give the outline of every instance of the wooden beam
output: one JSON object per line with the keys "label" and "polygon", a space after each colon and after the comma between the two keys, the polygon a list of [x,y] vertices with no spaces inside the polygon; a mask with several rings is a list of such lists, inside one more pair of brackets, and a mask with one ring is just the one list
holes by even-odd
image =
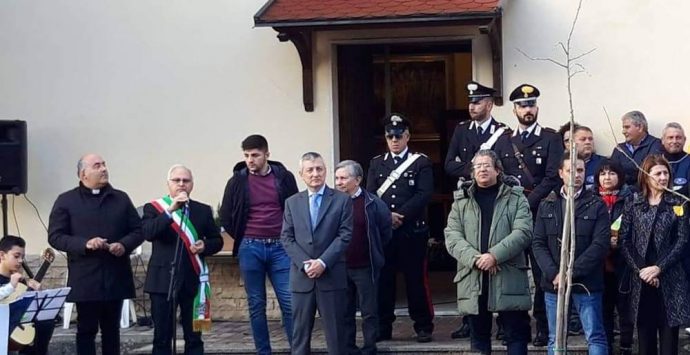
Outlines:
{"label": "wooden beam", "polygon": [[305,111],[310,112],[314,112],[314,91],[313,68],[313,39],[311,30],[298,30],[298,31],[273,28],[280,33],[277,36],[280,42],[291,41],[297,50],[301,61],[302,68],[303,102]]}
{"label": "wooden beam", "polygon": [[493,87],[497,90],[494,102],[498,106],[503,106],[503,72],[502,49],[502,21],[499,13],[489,25],[480,27],[480,33],[488,35],[492,56]]}

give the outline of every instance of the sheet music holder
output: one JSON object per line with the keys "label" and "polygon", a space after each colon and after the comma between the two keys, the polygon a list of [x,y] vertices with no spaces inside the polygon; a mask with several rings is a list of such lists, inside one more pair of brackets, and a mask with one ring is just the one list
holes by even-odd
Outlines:
{"label": "sheet music holder", "polygon": [[67,296],[72,288],[69,287],[50,289],[39,291],[30,291],[25,293],[23,297],[34,297],[21,319],[21,324],[28,323],[32,323],[36,321],[53,320],[56,318],[65,302]]}
{"label": "sheet music holder", "polygon": [[14,301],[9,304],[9,319],[8,334],[12,333],[16,327],[23,323],[23,319],[26,312],[35,299],[34,296],[23,294],[22,297]]}

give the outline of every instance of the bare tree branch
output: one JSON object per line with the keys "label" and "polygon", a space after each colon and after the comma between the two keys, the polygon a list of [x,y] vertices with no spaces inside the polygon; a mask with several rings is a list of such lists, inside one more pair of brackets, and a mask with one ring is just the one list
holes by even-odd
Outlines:
{"label": "bare tree branch", "polygon": [[576,56],[571,58],[572,62],[573,61],[577,60],[595,51],[597,49],[596,47],[588,51]]}
{"label": "bare tree branch", "polygon": [[573,78],[575,75],[586,72],[585,70],[579,70],[572,72],[569,76],[569,78]]}
{"label": "bare tree branch", "polygon": [[558,43],[566,56],[570,55],[569,54],[569,51],[563,43],[559,41]]}
{"label": "bare tree branch", "polygon": [[580,12],[582,5],[582,0],[578,1],[578,8],[577,8],[575,16],[573,20],[570,32],[568,36],[567,44],[567,48],[570,49],[570,44],[573,34],[575,27],[579,17]]}
{"label": "bare tree branch", "polygon": [[533,57],[529,55],[517,47],[516,50],[527,58],[534,61],[547,61],[564,68],[567,68],[566,64],[561,63],[551,58],[535,57]]}

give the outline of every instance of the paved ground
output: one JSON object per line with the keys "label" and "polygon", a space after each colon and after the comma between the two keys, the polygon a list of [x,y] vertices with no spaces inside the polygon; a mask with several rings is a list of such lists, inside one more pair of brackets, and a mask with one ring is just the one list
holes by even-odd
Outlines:
{"label": "paved ground", "polygon": [[[393,340],[379,343],[379,352],[387,354],[469,354],[469,340],[454,340],[450,338],[450,334],[457,326],[459,318],[454,316],[442,316],[435,319],[434,341],[426,344],[420,344],[413,341],[414,333],[409,319],[405,317],[395,322]],[[204,334],[205,350],[206,354],[251,354],[255,353],[249,322],[215,322],[211,333]],[[122,354],[151,354],[152,328],[136,326],[122,330]],[[51,354],[75,354],[74,347],[75,328],[73,324],[69,330],[56,329],[51,346]],[[275,354],[289,354],[287,341],[282,327],[279,322],[269,322],[273,349]],[[312,347],[316,355],[325,352],[325,340],[318,321],[314,332]],[[569,354],[587,354],[584,337],[578,336],[569,338]],[[681,338],[681,354],[690,354],[690,337],[682,333]],[[493,349],[495,354],[505,353],[505,348],[495,341]],[[530,354],[545,354],[545,348],[535,348],[530,345]],[[182,335],[179,331],[178,348],[181,354],[183,348]]]}
{"label": "paved ground", "polygon": [[[434,341],[426,344],[421,344],[414,341],[414,333],[411,322],[407,317],[397,320],[394,329],[394,338],[390,341],[379,343],[379,349],[381,353],[395,354],[461,354],[469,351],[469,342],[465,340],[454,340],[450,338],[450,334],[457,326],[460,318],[453,316],[442,316],[435,319]],[[205,352],[209,354],[251,354],[255,353],[249,322],[215,322],[211,333],[204,334]],[[123,354],[150,354],[153,331],[148,327],[135,326],[122,331]],[[72,354],[70,346],[74,341],[75,325],[68,330],[56,329],[53,339],[56,346],[51,346],[51,354]],[[288,345],[284,331],[279,322],[269,322],[274,353],[281,354],[288,354]],[[325,350],[325,340],[317,320],[313,338],[312,347],[317,354]],[[582,337],[574,337],[570,339],[571,350],[581,350],[585,349]],[[544,348],[531,348],[531,353],[544,353]],[[498,353],[506,348],[495,342],[494,347]],[[178,345],[182,352],[182,335],[180,330]]]}

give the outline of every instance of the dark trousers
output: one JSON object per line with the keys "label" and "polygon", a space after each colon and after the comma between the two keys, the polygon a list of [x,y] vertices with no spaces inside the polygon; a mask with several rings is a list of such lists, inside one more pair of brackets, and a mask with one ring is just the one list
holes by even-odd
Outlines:
{"label": "dark trousers", "polygon": [[[372,270],[370,266],[365,268],[347,269],[348,279],[347,299],[348,301],[345,318],[345,330],[348,354],[353,355],[357,354],[368,355],[373,355],[377,353],[376,340],[378,333],[378,316],[376,288],[376,283],[372,275]],[[360,350],[356,344],[356,311],[359,306],[362,320],[361,326],[363,335],[363,344]]]}
{"label": "dark trousers", "polygon": [[[527,344],[529,340],[531,331],[530,320],[529,315],[527,311],[504,311],[498,313],[501,319],[501,323],[504,331],[504,339],[507,344],[507,355],[527,355]],[[473,351],[478,351],[484,354],[491,354],[491,337],[493,318],[493,313],[488,311],[487,302],[488,298],[486,292],[479,297],[479,314],[466,316],[464,318],[469,320],[471,347]]]}
{"label": "dark trousers", "polygon": [[540,283],[542,279],[542,272],[530,248],[528,252],[535,288],[533,303],[532,317],[536,320],[536,329],[546,335],[548,335],[548,324],[546,314],[544,299],[544,293]]}
{"label": "dark trousers", "polygon": [[666,310],[662,293],[660,288],[655,288],[643,283],[641,287],[640,299],[638,309],[638,319],[637,323],[638,331],[638,351],[639,355],[673,355],[678,354],[678,327],[668,327],[666,321]]}
{"label": "dark trousers", "polygon": [[311,292],[302,293],[300,292],[292,292],[293,338],[292,343],[291,355],[307,355],[311,354],[311,335],[312,335],[316,311],[319,311],[327,346],[327,353],[330,355],[342,355],[346,353],[346,345],[344,329],[344,322],[346,302],[346,289],[329,291],[319,291],[316,286]]}
{"label": "dark trousers", "polygon": [[[674,355],[678,354],[678,349],[679,327],[658,327],[654,324],[646,324],[642,321],[638,323],[638,343],[639,349],[638,353],[641,355]],[[657,332],[658,334],[658,343],[657,340]]]}
{"label": "dark trousers", "polygon": [[615,273],[605,272],[605,285],[603,301],[604,305],[603,314],[604,318],[604,322],[609,348],[612,349],[614,342],[614,326],[615,322],[614,309],[618,314],[618,320],[620,331],[620,347],[628,349],[632,348],[634,326],[630,314],[630,309],[629,294],[624,294],[619,291],[618,282]]}
{"label": "dark trousers", "polygon": [[45,321],[40,321],[34,322],[35,336],[33,344],[25,347],[19,351],[19,355],[44,355],[48,353],[48,348],[55,326],[55,320],[47,320]]}
{"label": "dark trousers", "polygon": [[420,235],[411,235],[396,229],[391,240],[385,248],[385,263],[381,271],[378,293],[379,323],[379,331],[381,335],[392,332],[392,324],[395,320],[396,278],[397,271],[401,271],[404,275],[406,287],[406,293],[410,318],[414,321],[414,328],[416,332],[423,330],[429,333],[433,332],[433,321],[434,313],[428,283],[427,260],[427,237]]}
{"label": "dark trousers", "polygon": [[120,355],[120,332],[119,332],[121,312],[123,300],[114,300],[112,301],[98,301],[76,302],[77,314],[77,333],[76,338],[78,355],[96,355],[95,338],[100,328],[101,335],[102,355]]}
{"label": "dark trousers", "polygon": [[200,355],[204,353],[203,343],[201,337],[201,332],[193,332],[193,305],[196,291],[184,286],[178,293],[177,298],[177,305],[173,308],[172,303],[167,301],[167,294],[153,293],[150,294],[152,319],[154,324],[153,355],[163,355],[172,354],[172,350],[171,343],[173,335],[173,331],[176,331],[176,327],[172,321],[172,310],[177,311],[178,305],[180,309],[179,321],[183,329],[185,344],[184,355]]}

